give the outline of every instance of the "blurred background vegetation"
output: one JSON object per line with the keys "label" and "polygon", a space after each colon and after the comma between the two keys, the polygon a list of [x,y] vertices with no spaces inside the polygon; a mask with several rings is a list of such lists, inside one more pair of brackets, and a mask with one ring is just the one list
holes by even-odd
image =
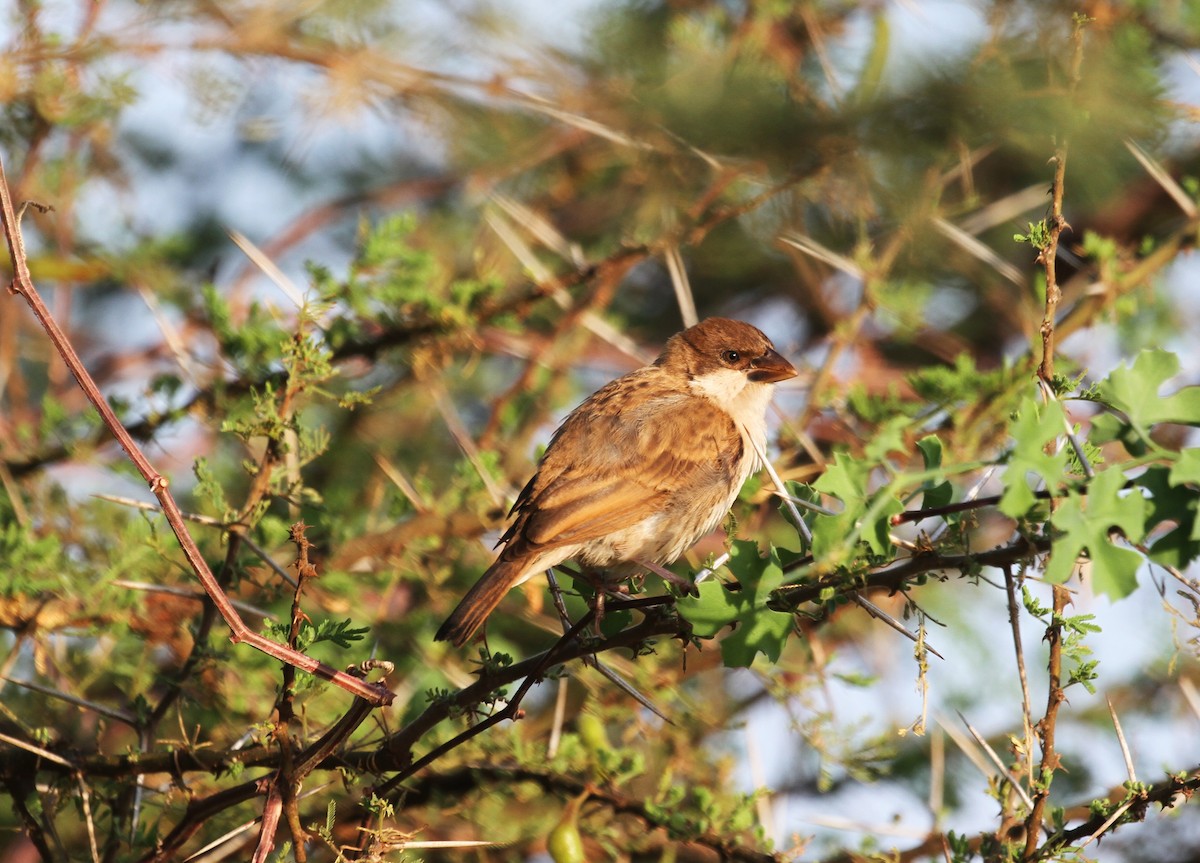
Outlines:
{"label": "blurred background vegetation", "polygon": [[[362,638],[327,637],[309,650],[336,667],[376,656],[396,665],[386,681],[399,697],[360,728],[347,751],[365,754],[439,698],[470,683],[480,655],[431,642],[432,631],[486,565],[504,514],[556,423],[590,390],[653,357],[687,308],[756,322],[805,371],[776,397],[774,464],[786,480],[816,483],[837,451],[872,464],[886,451],[920,458],[913,441],[936,430],[947,466],[994,461],[1009,447],[1011,414],[1032,394],[1046,296],[1035,231],[1049,212],[1055,148],[1068,147],[1057,369],[1085,387],[1146,346],[1177,352],[1186,384],[1200,378],[1200,276],[1194,256],[1200,171],[1200,6],[1187,0],[796,2],[503,2],[22,0],[0,7],[0,156],[15,196],[52,206],[23,218],[33,278],[112,403],[197,522],[193,535],[250,622],[289,621],[292,590],[264,560],[286,569],[296,557],[286,527],[303,518],[319,573],[300,605],[313,622],[350,620]],[[592,669],[576,664],[530,693],[523,722],[500,724],[408,780],[392,811],[364,820],[358,806],[375,768],[349,758],[310,778],[300,809],[315,860],[370,839],[379,855],[408,841],[487,840],[496,848],[393,850],[391,859],[545,861],[548,836],[576,810],[588,860],[841,859],[895,846],[912,859],[969,859],[970,852],[925,837],[1004,835],[1009,793],[972,764],[957,709],[1010,761],[1023,717],[1002,575],[988,571],[915,590],[943,661],[924,672],[909,641],[853,606],[822,616],[775,661],[723,670],[718,649],[662,639],[641,656],[611,653],[605,659],[673,721],[666,724]],[[0,859],[140,859],[186,859],[233,829],[250,825],[202,859],[251,856],[261,800],[219,806],[221,790],[271,772],[277,663],[227,639],[160,518],[129,501],[152,502],[18,296],[0,304],[0,773]],[[1147,570],[1135,595],[1115,604],[1076,581],[1075,609],[1097,615],[1098,694],[1073,689],[1059,729],[1058,806],[1085,806],[1128,778],[1104,699],[1115,705],[1146,783],[1200,765],[1196,592]],[[1167,863],[1200,855],[1196,804],[1118,832],[1083,856]],[[489,626],[489,648],[521,659],[549,646],[560,629],[542,584],[514,593]],[[795,544],[763,481],[752,480],[735,512],[741,538]],[[346,693],[301,678],[291,734],[312,740],[347,708]],[[1010,541],[1015,522],[985,509],[954,533],[980,551]],[[1026,616],[1023,634],[1035,700],[1045,701],[1044,626]],[[51,771],[16,740],[88,764],[86,772]],[[955,471],[957,490],[999,491],[994,473]],[[1170,450],[1195,443],[1187,426],[1163,424],[1154,434]],[[422,737],[417,756],[464,728],[468,714]],[[725,545],[714,535],[683,564],[694,570]],[[907,597],[882,591],[873,600],[903,617]],[[915,528],[900,538],[917,549],[930,537]]]}

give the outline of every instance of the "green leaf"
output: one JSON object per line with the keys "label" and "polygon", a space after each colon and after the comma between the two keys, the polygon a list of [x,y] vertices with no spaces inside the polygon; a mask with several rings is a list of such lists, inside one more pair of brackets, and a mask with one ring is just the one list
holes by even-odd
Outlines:
{"label": "green leaf", "polygon": [[681,597],[676,604],[681,615],[692,624],[694,634],[700,637],[712,637],[728,625],[735,624],[735,630],[721,641],[722,658],[726,667],[750,667],[757,653],[762,652],[772,663],[778,660],[792,627],[791,614],[772,611],[766,607],[768,596],[783,582],[784,572],[778,557],[774,553],[763,559],[755,542],[739,540],[733,543],[728,567],[738,580],[741,590],[731,590],[715,580],[701,583],[699,597]]}
{"label": "green leaf", "polygon": [[[944,506],[951,501],[953,494],[953,486],[947,481],[936,483],[928,481],[921,486],[922,496],[922,508],[931,509]],[[940,468],[942,464],[943,449],[940,439],[935,435],[929,435],[919,440],[916,445],[922,454],[926,471]]]}
{"label": "green leaf", "polygon": [[935,435],[931,434],[917,441],[916,445],[922,454],[924,461],[924,465],[927,470],[936,468],[941,466],[942,462],[943,449],[940,439]]}
{"label": "green leaf", "polygon": [[1024,517],[1038,501],[1026,478],[1030,472],[1042,477],[1049,489],[1056,490],[1062,485],[1069,456],[1064,447],[1051,454],[1046,452],[1047,446],[1064,432],[1064,416],[1060,403],[1056,402],[1041,405],[1032,398],[1026,397],[1010,430],[1015,442],[1009,457],[1007,469],[1004,475],[1006,487],[999,505],[1001,512],[1013,518]]}
{"label": "green leaf", "polygon": [[[865,542],[872,553],[881,556],[891,556],[893,549],[888,538],[890,527],[890,517],[903,510],[903,505],[886,488],[871,494],[867,490],[872,468],[871,464],[853,459],[840,452],[814,485],[818,491],[838,498],[843,504],[842,512],[834,516],[819,516],[813,520],[813,554],[817,559],[836,561],[845,557],[846,540],[857,533],[859,539]],[[864,525],[863,520],[869,515],[871,520]]]}
{"label": "green leaf", "polygon": [[911,425],[911,420],[905,416],[896,416],[888,419],[877,428],[865,445],[863,455],[868,464],[879,464],[885,461],[889,453],[906,453],[907,449],[904,437],[904,433],[907,427]]}
{"label": "green leaf", "polygon": [[1097,392],[1103,401],[1125,414],[1131,422],[1143,429],[1159,422],[1173,422],[1200,426],[1200,386],[1185,387],[1168,396],[1160,396],[1159,391],[1166,382],[1180,371],[1179,360],[1174,354],[1160,349],[1141,351],[1130,367],[1120,366],[1112,371],[1108,377],[1097,386]]}
{"label": "green leaf", "polygon": [[1061,583],[1069,578],[1077,558],[1086,551],[1092,564],[1091,571],[1094,589],[1114,599],[1123,598],[1136,588],[1136,571],[1143,562],[1143,556],[1135,551],[1114,545],[1109,538],[1111,528],[1118,528],[1130,542],[1139,542],[1144,535],[1148,505],[1138,490],[1123,494],[1125,478],[1121,471],[1114,468],[1098,474],[1090,483],[1086,497],[1072,492],[1052,516],[1052,525],[1063,534],[1055,542],[1045,575],[1052,583]]}
{"label": "green leaf", "polygon": [[[1200,503],[1200,495],[1195,490],[1176,480],[1178,463],[1174,469],[1159,465],[1149,467],[1138,479],[1139,485],[1151,494],[1148,502],[1149,512],[1146,522],[1146,533],[1150,533],[1162,523],[1173,523],[1177,526],[1156,538],[1150,548],[1150,559],[1157,563],[1182,569],[1200,556],[1200,519],[1197,514]],[[1189,471],[1186,466],[1178,476],[1185,478]]]}
{"label": "green leaf", "polygon": [[1200,448],[1190,448],[1182,451],[1170,472],[1169,481],[1172,486],[1176,486],[1186,483],[1200,484]]}
{"label": "green leaf", "polygon": [[677,599],[677,607],[680,613],[692,626],[694,635],[703,638],[711,638],[738,619],[741,609],[736,593],[729,590],[716,579],[710,579],[698,585],[699,596],[687,596]]}

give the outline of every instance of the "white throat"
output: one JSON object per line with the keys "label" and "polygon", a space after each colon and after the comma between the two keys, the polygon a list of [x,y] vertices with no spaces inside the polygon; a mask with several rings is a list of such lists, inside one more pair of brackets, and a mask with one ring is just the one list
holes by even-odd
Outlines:
{"label": "white throat", "polygon": [[[713,401],[730,415],[738,425],[751,453],[765,452],[766,442],[766,411],[772,396],[771,384],[751,382],[744,371],[732,369],[720,369],[694,378],[689,382],[692,391]],[[758,461],[757,457],[749,460],[749,465],[757,465]]]}

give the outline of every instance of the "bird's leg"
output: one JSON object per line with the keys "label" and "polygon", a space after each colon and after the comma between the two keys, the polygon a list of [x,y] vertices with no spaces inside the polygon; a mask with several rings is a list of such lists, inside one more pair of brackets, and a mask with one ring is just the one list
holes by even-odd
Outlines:
{"label": "bird's leg", "polygon": [[593,607],[594,609],[593,632],[596,637],[601,637],[601,624],[605,613],[606,591],[602,589],[598,589],[595,595]]}
{"label": "bird's leg", "polygon": [[594,612],[594,631],[597,636],[601,636],[601,626],[605,613],[607,595],[611,594],[615,595],[628,594],[628,587],[624,584],[607,576],[604,572],[584,570],[582,574],[595,591],[595,596],[589,604]]}
{"label": "bird's leg", "polygon": [[[622,677],[599,660],[595,654],[585,654],[581,658],[585,665],[591,666],[648,710],[669,724],[675,724],[668,716],[645,695],[640,692]],[[562,595],[562,591],[553,568],[545,570],[555,606],[558,612],[565,634],[572,626]]]}
{"label": "bird's leg", "polygon": [[638,559],[633,562],[653,572],[670,584],[674,585],[686,594],[692,595],[697,593],[697,588],[691,580],[680,576],[663,567],[648,561]]}

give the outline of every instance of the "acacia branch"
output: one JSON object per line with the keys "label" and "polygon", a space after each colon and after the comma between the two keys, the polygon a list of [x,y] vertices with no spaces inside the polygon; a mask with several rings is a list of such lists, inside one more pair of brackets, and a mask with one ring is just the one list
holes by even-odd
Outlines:
{"label": "acacia branch", "polygon": [[[1063,137],[1056,146],[1053,161],[1055,170],[1052,188],[1052,201],[1046,243],[1040,250],[1038,259],[1043,265],[1046,278],[1046,295],[1044,315],[1040,329],[1042,340],[1042,355],[1037,375],[1049,386],[1053,385],[1054,370],[1055,328],[1058,306],[1061,299],[1061,291],[1057,281],[1056,266],[1059,243],[1062,232],[1070,227],[1063,214],[1067,157],[1067,141]],[[1083,21],[1077,18],[1072,31],[1072,48],[1066,102],[1070,105],[1080,79],[1080,71],[1083,55]]]}
{"label": "acacia branch", "polygon": [[[141,858],[140,863],[164,863],[211,818],[232,807],[269,793],[276,779],[265,775],[189,803],[183,817],[169,833],[161,839],[153,851]],[[316,741],[294,758],[293,776],[302,778],[330,759],[333,753],[368,716],[375,707],[373,703],[361,698],[355,698],[347,712]],[[249,756],[245,763],[257,766],[279,766],[279,752],[261,748],[256,754],[267,757],[259,761]],[[146,772],[157,772],[151,768]]]}
{"label": "acacia branch", "polygon": [[1052,618],[1046,630],[1045,639],[1049,644],[1047,708],[1043,717],[1037,724],[1035,730],[1041,742],[1042,755],[1039,772],[1033,785],[1033,795],[1034,805],[1026,821],[1026,841],[1023,859],[1030,862],[1038,857],[1038,844],[1053,775],[1062,764],[1055,747],[1056,726],[1058,710],[1065,698],[1061,682],[1063,625],[1062,616],[1069,601],[1069,592],[1061,585],[1054,585]]}
{"label": "acacia branch", "polygon": [[23,296],[64,362],[107,427],[116,438],[156,497],[185,557],[210,598],[231,630],[231,639],[234,643],[243,642],[281,661],[328,680],[351,693],[379,705],[389,704],[395,697],[386,687],[366,682],[266,638],[250,629],[244,622],[223,591],[191,536],[182,513],[170,492],[168,479],[156,470],[124,427],[102,394],[66,335],[56,322],[32,282],[17,215],[13,206],[10,190],[0,160],[0,216],[13,265],[14,276],[9,291]]}
{"label": "acacia branch", "polygon": [[[560,641],[550,650],[507,667],[482,671],[476,682],[433,704],[407,726],[389,737],[374,754],[344,756],[349,763],[372,772],[404,771],[401,779],[433,761],[426,756],[417,766],[411,763],[411,749],[427,732],[450,716],[464,712],[481,703],[499,687],[541,675],[548,666],[611,650],[631,647],[665,635],[686,640],[691,637],[690,624],[666,611],[675,603],[670,595],[631,600],[621,604],[621,608],[651,611],[642,622],[597,643],[588,644],[574,639]],[[780,587],[768,606],[776,610],[792,610],[802,603],[817,601],[826,589],[832,587],[838,596],[853,596],[864,590],[884,588],[901,591],[911,579],[932,572],[954,569],[966,574],[981,566],[1000,566],[1026,559],[1049,550],[1050,541],[1044,538],[1030,539],[1023,537],[1011,545],[975,554],[942,555],[932,554],[919,555],[885,567],[852,584],[840,583],[834,578]],[[741,588],[735,581],[728,589],[736,590]]]}
{"label": "acacia branch", "polygon": [[[499,688],[527,678],[545,663],[548,652],[542,652],[512,665],[484,670],[475,682],[434,703],[404,727],[386,738],[373,752],[345,752],[333,760],[316,762],[310,769],[331,769],[348,766],[356,770],[383,773],[403,770],[412,763],[411,750],[427,732],[451,716],[468,712]],[[819,601],[823,590],[832,587],[838,596],[849,596],[864,590],[903,590],[912,579],[934,572],[957,571],[965,575],[982,567],[1005,566],[1049,551],[1049,539],[1022,537],[1010,545],[972,554],[922,554],[885,566],[850,585],[831,579],[782,586],[769,603],[775,610],[794,609],[803,603]],[[228,752],[205,748],[148,756],[96,756],[77,760],[73,767],[94,776],[112,778],[143,773],[224,772],[234,761],[245,767],[278,768],[278,752],[261,746]],[[657,637],[691,638],[690,625],[669,611],[675,600],[670,596],[651,596],[624,602],[622,609],[638,609],[647,614],[640,623],[598,641],[575,640],[554,649],[553,664],[564,664],[571,660],[619,649],[633,649]],[[0,775],[12,770],[18,754],[0,751]],[[39,768],[48,773],[71,772],[53,763],[42,763]],[[735,581],[727,586],[733,591],[741,588]]]}
{"label": "acacia branch", "polygon": [[[1129,808],[1123,819],[1110,827],[1144,820],[1150,804],[1157,804],[1165,809],[1174,806],[1178,798],[1189,799],[1200,789],[1200,765],[1190,771],[1184,771],[1153,785],[1137,796],[1138,804]],[[1055,849],[1067,847],[1095,833],[1108,818],[1103,814],[1091,815],[1092,807],[1088,802],[1067,809],[1064,814],[1067,820],[1086,819],[1079,825],[1050,837],[1038,857],[1045,857]],[[949,838],[945,833],[938,832],[930,835],[918,845],[890,855],[886,858],[893,863],[912,863],[933,858],[940,858]],[[978,853],[987,848],[994,853],[984,859],[1007,859],[998,848],[1000,841],[993,832],[982,832],[971,837],[967,843],[972,852]],[[821,861],[821,863],[859,863],[864,858],[851,852],[841,852]],[[1128,789],[1123,785],[1112,788],[1106,796],[1111,803],[1130,797]]]}
{"label": "acacia branch", "polygon": [[[1030,862],[1039,856],[1038,847],[1053,775],[1061,767],[1061,760],[1055,748],[1056,727],[1058,711],[1065,698],[1061,681],[1062,663],[1063,615],[1071,597],[1064,585],[1052,585],[1052,616],[1046,630],[1045,639],[1048,643],[1048,665],[1047,704],[1045,713],[1035,729],[1041,743],[1042,754],[1039,771],[1032,788],[1034,804],[1025,824],[1026,835],[1023,859]],[[1052,207],[1047,242],[1040,252],[1038,260],[1043,265],[1046,279],[1046,295],[1044,317],[1041,325],[1042,357],[1037,373],[1047,399],[1053,399],[1055,324],[1061,293],[1056,278],[1056,265],[1059,242],[1063,230],[1069,227],[1063,215],[1067,153],[1067,142],[1064,138],[1059,141],[1054,154],[1055,173],[1052,188]],[[1083,19],[1078,17],[1074,21],[1067,99],[1069,104],[1079,83],[1083,52]],[[1075,443],[1076,450],[1085,465],[1081,448]]]}

